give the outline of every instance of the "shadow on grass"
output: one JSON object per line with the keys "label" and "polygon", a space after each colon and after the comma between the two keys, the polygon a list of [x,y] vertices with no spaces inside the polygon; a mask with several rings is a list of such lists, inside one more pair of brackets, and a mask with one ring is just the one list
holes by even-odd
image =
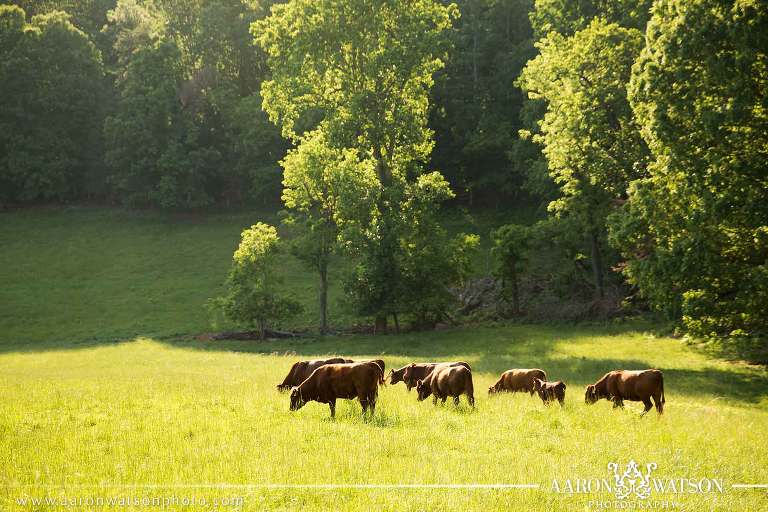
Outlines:
{"label": "shadow on grass", "polygon": [[[641,358],[565,357],[559,352],[557,346],[592,342],[594,337],[620,336],[644,330],[633,323],[602,326],[537,326],[516,325],[497,327],[467,327],[453,330],[409,333],[393,336],[341,336],[284,340],[252,341],[200,341],[188,338],[155,340],[175,348],[215,352],[219,351],[267,355],[289,355],[296,359],[309,359],[326,355],[342,355],[354,358],[382,357],[389,368],[412,361],[468,360],[476,374],[490,374],[494,378],[509,368],[543,368],[551,380],[562,380],[568,385],[568,395],[583,395],[584,385],[597,381],[606,372],[616,369],[641,369],[653,367],[652,363]],[[721,397],[749,404],[756,404],[768,397],[768,379],[764,372],[732,370],[704,365],[700,368],[667,368],[658,366],[665,374],[665,391],[668,401],[680,395]],[[0,345],[0,352],[40,352],[98,347],[133,342],[140,337],[120,342],[102,342],[26,344]],[[487,393],[487,389],[476,386],[476,396]]]}

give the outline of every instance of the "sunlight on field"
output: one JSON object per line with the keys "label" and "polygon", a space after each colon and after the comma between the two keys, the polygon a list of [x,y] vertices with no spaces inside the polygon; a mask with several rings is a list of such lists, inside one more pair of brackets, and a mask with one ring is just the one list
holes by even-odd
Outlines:
{"label": "sunlight on field", "polygon": [[[158,485],[153,493],[169,493],[178,484],[540,484],[540,489],[412,489],[322,490],[185,488],[183,492],[207,496],[245,495],[245,510],[289,507],[351,509],[363,506],[399,510],[450,509],[582,510],[590,495],[564,496],[551,492],[552,478],[608,478],[607,463],[656,462],[660,476],[723,478],[727,491],[720,495],[687,495],[680,498],[685,510],[709,509],[716,500],[721,510],[758,510],[766,505],[764,490],[731,490],[731,483],[768,483],[768,450],[763,435],[768,427],[768,380],[763,370],[708,359],[672,339],[654,339],[638,332],[527,327],[498,327],[382,338],[358,337],[259,343],[136,340],[82,348],[51,346],[44,352],[2,353],[0,363],[0,484],[6,485],[0,505],[14,511],[16,497],[85,493],[81,485],[103,485],[86,491],[92,495],[126,492],[120,485]],[[389,368],[424,359],[464,359],[473,366],[478,409],[418,403],[402,384],[382,388],[374,419],[362,421],[358,402],[340,402],[336,421],[330,420],[327,406],[312,402],[296,413],[288,412],[288,396],[275,390],[293,360],[328,354],[345,354],[358,358],[382,354]],[[606,401],[588,407],[583,402],[583,386],[611,368],[660,367],[666,374],[667,413],[639,418],[640,404],[614,411]],[[489,397],[485,392],[503,368],[539,366],[568,385],[565,409],[543,406],[538,398],[520,394]]]}

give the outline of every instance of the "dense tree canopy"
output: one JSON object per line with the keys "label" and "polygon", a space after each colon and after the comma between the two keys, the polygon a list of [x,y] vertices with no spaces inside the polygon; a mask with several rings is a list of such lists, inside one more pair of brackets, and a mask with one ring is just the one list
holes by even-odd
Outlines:
{"label": "dense tree canopy", "polygon": [[[286,210],[282,229],[291,232],[291,251],[319,274],[320,330],[328,330],[328,270],[336,255],[352,262],[344,286],[352,310],[384,327],[388,318],[428,326],[449,317],[455,286],[468,278],[476,237],[451,234],[440,225],[444,206],[526,210],[530,226],[509,225],[495,232],[497,273],[514,314],[547,319],[555,311],[571,319],[653,309],[698,337],[765,336],[768,299],[768,184],[764,167],[768,154],[768,7],[753,0],[417,0],[0,0],[0,205],[94,200],[171,210],[265,205]],[[229,291],[253,285],[250,274],[241,272]]]}
{"label": "dense tree canopy", "polygon": [[675,318],[681,315],[688,329],[699,335],[720,335],[767,332],[765,311],[768,306],[768,176],[765,169],[768,152],[768,6],[761,2],[701,0],[691,1],[656,1],[647,33],[647,44],[634,68],[630,89],[633,108],[653,156],[649,176],[634,183],[623,215],[616,218],[614,240],[629,259],[626,274],[655,306]]}
{"label": "dense tree canopy", "polygon": [[641,176],[645,167],[646,148],[632,114],[626,91],[632,65],[641,48],[642,36],[639,31],[595,20],[569,38],[553,31],[537,44],[541,54],[529,62],[520,79],[520,85],[532,98],[546,100],[547,110],[540,127],[542,133],[534,138],[543,145],[551,176],[561,189],[560,197],[549,205],[550,210],[559,215],[567,215],[577,217],[590,241],[595,290],[602,296],[605,265],[601,247],[606,225],[606,217],[617,201],[625,198],[629,182]]}
{"label": "dense tree canopy", "polygon": [[17,7],[0,6],[0,89],[3,99],[0,105],[0,201],[17,198],[24,200],[84,198],[98,190],[103,179],[100,174],[100,132],[103,113],[99,103],[104,75],[99,52],[87,36],[70,22],[69,15],[61,11],[37,15],[27,24],[24,11]]}

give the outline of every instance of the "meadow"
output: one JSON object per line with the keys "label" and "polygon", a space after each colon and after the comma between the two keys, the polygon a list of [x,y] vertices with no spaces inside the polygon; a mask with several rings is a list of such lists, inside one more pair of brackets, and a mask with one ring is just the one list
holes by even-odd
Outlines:
{"label": "meadow", "polygon": [[[199,340],[195,335],[213,329],[201,304],[218,290],[241,227],[255,221],[246,215],[172,219],[102,210],[1,213],[0,225],[0,510],[62,510],[54,505],[32,506],[17,500],[50,496],[197,496],[205,499],[243,497],[242,510],[253,510],[587,510],[590,499],[611,500],[611,493],[559,494],[552,491],[552,479],[609,478],[607,463],[657,463],[654,477],[723,479],[724,493],[673,496],[679,510],[768,510],[766,489],[732,488],[733,484],[768,484],[768,376],[764,367],[719,359],[679,340],[656,335],[652,324],[636,322],[583,326],[484,325],[381,337],[355,335],[259,342]],[[326,405],[314,403],[290,413],[288,396],[275,390],[293,361],[338,354],[358,358],[382,357],[389,368],[424,360],[466,360],[473,368],[478,408],[421,402],[401,384],[382,387],[374,418],[362,419],[358,403],[341,401],[333,421]],[[625,410],[613,410],[608,402],[584,405],[583,388],[610,369],[659,367],[665,373],[666,411],[661,418],[654,411],[640,419],[641,404],[629,403]],[[544,407],[538,398],[520,394],[488,397],[486,390],[503,370],[514,367],[539,367],[568,384],[565,407]],[[359,484],[531,484],[539,488],[348,488]],[[285,262],[285,282],[311,303],[313,283],[296,261]],[[287,488],[274,485],[319,485],[334,484],[340,488]],[[138,504],[124,509],[154,509]]]}

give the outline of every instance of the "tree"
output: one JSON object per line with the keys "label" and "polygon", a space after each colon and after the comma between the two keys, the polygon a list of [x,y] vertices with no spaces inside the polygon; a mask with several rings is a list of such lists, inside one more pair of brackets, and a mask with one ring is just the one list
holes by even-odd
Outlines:
{"label": "tree", "polygon": [[537,44],[541,54],[527,64],[518,82],[531,98],[547,101],[547,111],[540,125],[541,133],[533,139],[543,145],[550,174],[560,188],[561,197],[550,203],[549,209],[558,215],[568,215],[577,218],[589,238],[595,290],[598,297],[603,297],[605,267],[603,242],[606,230],[606,218],[617,202],[626,199],[628,183],[644,174],[647,150],[627,100],[626,89],[632,65],[642,46],[642,35],[638,31],[594,19],[587,28],[567,38],[553,31]]}
{"label": "tree", "polygon": [[99,134],[103,113],[99,104],[104,77],[100,53],[85,34],[72,25],[66,13],[58,11],[36,16],[27,25],[24,11],[17,7],[0,5],[0,88],[3,92],[3,100],[0,106],[0,200],[26,201],[43,199],[66,200],[83,198],[93,192],[102,178],[99,174],[101,150]]}
{"label": "tree", "polygon": [[511,298],[514,315],[520,315],[520,304],[519,281],[525,260],[530,238],[530,228],[526,226],[513,224],[506,224],[493,231],[491,235],[494,245],[492,250],[497,260],[497,275],[502,281],[502,288],[506,296]]}
{"label": "tree", "polygon": [[[357,282],[347,288],[359,295],[355,298],[365,312],[376,317],[377,330],[386,331],[387,315],[395,315],[399,307],[403,273],[401,241],[408,226],[401,222],[401,210],[409,184],[420,174],[432,148],[431,133],[427,126],[428,92],[433,82],[432,74],[441,68],[445,44],[443,33],[449,27],[456,8],[440,5],[432,0],[384,0],[373,3],[363,0],[296,0],[274,6],[270,17],[253,25],[252,31],[258,43],[267,54],[272,78],[262,84],[264,107],[272,121],[281,127],[283,135],[300,144],[309,135],[321,129],[329,146],[337,150],[354,149],[359,160],[371,162],[377,175],[377,200],[370,225],[362,227],[354,238],[353,251],[360,262],[353,277]],[[446,283],[429,283],[434,290]]]}
{"label": "tree", "polygon": [[268,326],[291,318],[301,311],[301,305],[295,301],[280,294],[279,289],[282,282],[277,273],[281,249],[276,229],[264,223],[258,223],[242,232],[241,241],[233,256],[233,262],[226,281],[228,292],[225,296],[211,300],[211,306],[220,309],[229,320],[240,324],[254,326],[259,329],[260,335],[263,339]]}
{"label": "tree", "polygon": [[534,10],[530,14],[531,23],[537,37],[542,38],[553,31],[565,36],[569,36],[586,28],[594,19],[599,18],[611,23],[615,23],[623,27],[645,30],[653,0],[535,0]]}
{"label": "tree", "polygon": [[674,319],[682,319],[685,329],[698,336],[764,335],[768,332],[768,221],[768,182],[765,171],[768,119],[765,106],[768,101],[768,7],[761,2],[704,0],[664,0],[656,2],[646,35],[647,43],[635,66],[629,90],[631,103],[653,157],[648,176],[634,183],[623,211],[614,217],[611,236],[626,258],[625,275],[655,307]]}
{"label": "tree", "polygon": [[109,14],[110,24],[105,30],[114,44],[116,84],[119,94],[115,111],[106,124],[107,162],[111,170],[111,182],[125,204],[159,206],[165,208],[194,208],[219,203],[228,205],[276,199],[280,184],[280,172],[277,162],[287,149],[285,143],[263,113],[257,91],[266,71],[263,54],[250,47],[249,23],[265,14],[261,6],[238,0],[218,0],[202,3],[181,4],[172,1],[142,2],[138,0],[121,0]]}
{"label": "tree", "polygon": [[325,333],[328,329],[327,301],[328,289],[328,269],[331,257],[339,248],[339,242],[342,231],[352,229],[359,230],[358,224],[366,225],[369,221],[375,199],[377,179],[371,160],[359,161],[356,150],[337,150],[328,146],[323,131],[317,131],[297,148],[289,152],[282,162],[283,172],[283,201],[290,214],[287,223],[300,228],[300,233],[293,245],[294,253],[319,275],[320,332]]}
{"label": "tree", "polygon": [[432,157],[432,166],[442,170],[460,199],[472,206],[494,202],[499,203],[501,198],[521,197],[520,185],[526,166],[524,155],[510,153],[510,147],[517,142],[521,108],[526,99],[518,88],[510,87],[528,60],[535,54],[530,23],[527,16],[533,5],[532,0],[461,0],[456,2],[461,14],[454,29],[447,31],[451,45],[446,60],[446,67],[437,73],[431,99],[430,126],[435,132],[435,147]]}

